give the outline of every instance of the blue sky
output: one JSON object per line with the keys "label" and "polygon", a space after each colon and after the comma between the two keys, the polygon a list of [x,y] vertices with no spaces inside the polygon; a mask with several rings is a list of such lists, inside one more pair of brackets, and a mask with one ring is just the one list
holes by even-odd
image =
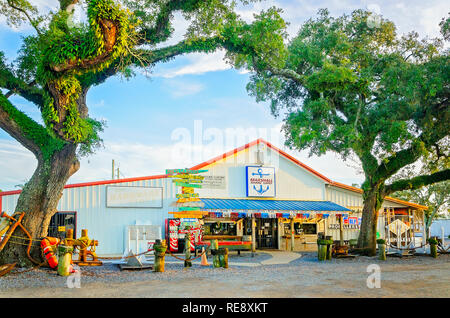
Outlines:
{"label": "blue sky", "polygon": [[[339,157],[331,153],[320,158],[314,157],[309,158],[307,152],[298,153],[284,148],[280,130],[282,118],[273,118],[266,103],[257,104],[247,93],[245,88],[250,74],[229,67],[223,60],[223,51],[218,51],[212,54],[191,54],[179,57],[169,63],[156,65],[149,79],[141,74],[128,81],[116,77],[97,87],[91,88],[87,99],[91,117],[106,120],[107,126],[103,134],[104,146],[93,155],[81,159],[81,169],[70,179],[69,183],[111,179],[111,159],[119,165],[122,177],[142,176],[163,173],[166,168],[187,167],[208,159],[243,144],[238,140],[225,144],[207,136],[227,136],[227,130],[247,129],[248,135],[245,143],[261,136],[293,155],[306,164],[334,180],[349,184],[362,182],[363,176],[358,171],[356,161],[343,162]],[[396,23],[400,34],[416,29],[421,36],[437,36],[439,20],[450,10],[450,3],[446,1],[349,1],[319,1],[309,0],[273,1],[268,0],[245,7],[239,7],[239,13],[250,22],[253,14],[273,5],[284,9],[284,17],[290,24],[287,32],[293,37],[303,21],[316,14],[319,8],[329,8],[331,14],[336,16],[360,8],[379,10],[382,15]],[[32,154],[0,129],[0,189],[5,190],[17,189],[16,185],[24,183],[32,175],[36,162]],[[13,31],[0,17],[0,48],[12,60],[21,44],[20,36],[33,31],[26,27]],[[174,149],[180,145],[179,132],[191,132],[192,152],[183,157],[174,156]],[[12,97],[11,102],[37,120],[41,121],[39,113],[33,105],[18,97]],[[175,22],[175,34],[166,44],[172,44],[181,40],[187,24],[178,13]],[[50,0],[34,1],[44,10],[55,7],[58,2]],[[194,126],[202,130],[203,138],[194,143]]]}

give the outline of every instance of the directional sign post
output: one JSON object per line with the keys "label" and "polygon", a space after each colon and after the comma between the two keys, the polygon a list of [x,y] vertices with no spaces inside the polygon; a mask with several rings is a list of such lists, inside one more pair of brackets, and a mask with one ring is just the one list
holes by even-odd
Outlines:
{"label": "directional sign post", "polygon": [[194,189],[202,188],[202,184],[204,177],[198,174],[209,171],[207,170],[176,169],[167,169],[166,173],[168,177],[173,178],[172,181],[175,185],[181,187],[181,193],[176,194],[177,201],[173,205],[178,208],[178,212],[172,212],[178,216],[183,215],[183,213],[187,213],[191,215],[197,215],[198,217],[202,217],[201,209],[204,205],[199,198],[199,194],[194,192]]}

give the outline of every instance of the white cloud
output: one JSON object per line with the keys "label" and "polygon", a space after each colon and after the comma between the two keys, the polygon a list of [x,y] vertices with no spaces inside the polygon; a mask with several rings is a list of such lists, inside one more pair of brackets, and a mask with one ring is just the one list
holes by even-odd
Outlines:
{"label": "white cloud", "polygon": [[184,80],[170,79],[172,78],[164,80],[164,88],[172,97],[176,98],[180,98],[186,96],[194,95],[204,90],[204,85],[198,82],[192,81],[184,81]]}
{"label": "white cloud", "polygon": [[423,27],[424,33],[430,36],[438,36],[440,32],[439,24],[442,18],[445,17],[450,10],[450,6],[449,2],[442,2],[440,3],[436,3],[435,5],[428,7],[422,11],[421,16],[419,21],[421,26]]}
{"label": "white cloud", "polygon": [[198,53],[194,53],[190,54],[186,57],[187,61],[186,65],[170,69],[166,69],[156,72],[154,76],[167,78],[171,78],[179,76],[197,74],[203,74],[207,72],[227,70],[232,67],[223,60],[225,54],[225,50],[219,50],[211,54]]}
{"label": "white cloud", "polygon": [[37,165],[37,161],[32,153],[15,141],[0,139],[0,175],[1,185],[0,189],[4,191],[18,189],[16,185],[25,183],[32,175]]}

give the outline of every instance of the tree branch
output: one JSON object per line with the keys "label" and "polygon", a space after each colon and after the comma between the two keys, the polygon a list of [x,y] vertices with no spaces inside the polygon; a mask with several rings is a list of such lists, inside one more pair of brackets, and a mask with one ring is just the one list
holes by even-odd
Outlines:
{"label": "tree branch", "polygon": [[445,170],[441,171],[427,175],[423,175],[419,176],[409,179],[404,179],[398,180],[389,185],[385,185],[384,192],[386,196],[394,192],[408,190],[415,190],[427,185],[443,181],[450,179],[450,168]]}
{"label": "tree branch", "polygon": [[163,42],[169,38],[172,32],[170,28],[170,22],[171,14],[175,11],[184,9],[183,7],[194,9],[196,3],[199,3],[205,0],[170,0],[162,7],[156,19],[156,23],[154,27],[150,28],[146,28],[140,31],[140,39],[138,42],[138,46],[146,43],[150,43],[154,44]]}
{"label": "tree branch", "polygon": [[14,76],[14,74],[4,65],[0,64],[0,87],[10,90],[4,97],[9,98],[12,94],[17,94],[21,96],[31,102],[41,107],[43,106],[43,92],[41,88],[36,87],[36,81],[32,81],[31,83],[27,83],[24,81]]}
{"label": "tree branch", "polygon": [[[385,160],[385,163],[383,163],[377,168],[375,176],[377,178],[382,178],[387,179],[398,171],[403,167],[414,162],[419,159],[425,149],[429,149],[431,147],[436,143],[447,135],[447,130],[437,129],[434,129],[432,134],[425,136],[423,134],[418,137],[409,148],[401,150],[397,152]],[[444,119],[443,125],[446,126],[447,124]]]}
{"label": "tree branch", "polygon": [[38,27],[38,23],[34,20],[33,20],[25,9],[20,8],[16,6],[9,0],[7,0],[8,5],[12,8],[24,14],[30,23],[33,28],[35,29],[39,36],[43,35],[41,33],[41,32]]}
{"label": "tree branch", "polygon": [[269,71],[274,75],[281,76],[292,80],[296,82],[300,85],[303,85],[304,83],[304,77],[300,75],[294,71],[289,69],[284,69],[268,68]]}
{"label": "tree branch", "polygon": [[212,52],[222,45],[223,43],[219,38],[215,37],[214,38],[195,40],[197,41],[182,41],[174,45],[154,50],[147,50],[143,49],[133,50],[134,54],[128,56],[126,61],[117,61],[101,72],[94,74],[90,74],[83,79],[82,78],[83,86],[99,85],[110,77],[116,75],[119,71],[125,67],[132,66],[143,68],[152,66],[159,62],[164,62],[179,55],[196,52]]}
{"label": "tree branch", "polygon": [[41,155],[41,148],[45,145],[44,140],[39,140],[40,137],[47,138],[45,137],[51,138],[45,127],[42,126],[30,118],[11,104],[11,103],[4,95],[0,93],[0,127],[34,154],[39,159]]}

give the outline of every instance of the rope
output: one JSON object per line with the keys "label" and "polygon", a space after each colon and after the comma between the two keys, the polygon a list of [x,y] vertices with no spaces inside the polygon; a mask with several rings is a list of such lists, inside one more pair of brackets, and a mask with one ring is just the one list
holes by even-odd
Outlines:
{"label": "rope", "polygon": [[184,259],[180,258],[173,254],[172,253],[170,250],[168,250],[169,254],[173,257],[179,260],[184,261],[190,261],[200,258],[204,254],[206,253],[208,249],[207,249],[201,253],[201,254],[196,257],[188,259]]}
{"label": "rope", "polygon": [[[46,258],[44,257],[43,252],[41,249],[41,256],[42,256],[44,260],[45,261],[39,264],[39,263],[35,266],[29,269],[21,271],[12,271],[9,273],[13,275],[25,273],[27,272],[30,272],[43,266],[48,263]],[[29,252],[27,253],[30,258],[32,256],[29,256]]]}
{"label": "rope", "polygon": [[138,256],[146,254],[149,252],[153,251],[153,249],[148,249],[148,250],[142,253],[131,255],[125,257],[121,256],[122,257],[98,257],[99,259],[110,260],[114,260],[127,259],[129,258]]}
{"label": "rope", "polygon": [[[29,243],[16,242],[14,241],[9,240],[8,243],[16,244],[18,245],[29,246]],[[38,245],[34,245],[32,246],[38,247]]]}
{"label": "rope", "polygon": [[[0,215],[9,219],[19,224],[16,225],[21,228],[24,233],[28,236],[28,244],[25,244],[17,242],[11,242],[16,244],[28,246],[27,251],[27,256],[31,262],[39,266],[39,267],[46,263],[44,262],[45,263],[40,263],[32,258],[30,254],[31,249],[33,241],[33,239],[29,232],[26,229],[21,223],[21,220],[19,216],[19,221],[12,217],[14,216],[19,213],[18,212],[14,213],[13,216],[9,216],[5,213],[1,211]],[[14,232],[17,228],[15,228],[11,235],[7,236],[6,241],[7,239],[7,243]],[[26,238],[14,236],[17,238],[27,239]],[[19,215],[24,215],[24,212]],[[4,237],[2,241],[5,239]]]}
{"label": "rope", "polygon": [[16,238],[24,240],[39,240],[42,238],[31,238],[31,239],[27,237],[19,236],[10,235],[10,238]]}

